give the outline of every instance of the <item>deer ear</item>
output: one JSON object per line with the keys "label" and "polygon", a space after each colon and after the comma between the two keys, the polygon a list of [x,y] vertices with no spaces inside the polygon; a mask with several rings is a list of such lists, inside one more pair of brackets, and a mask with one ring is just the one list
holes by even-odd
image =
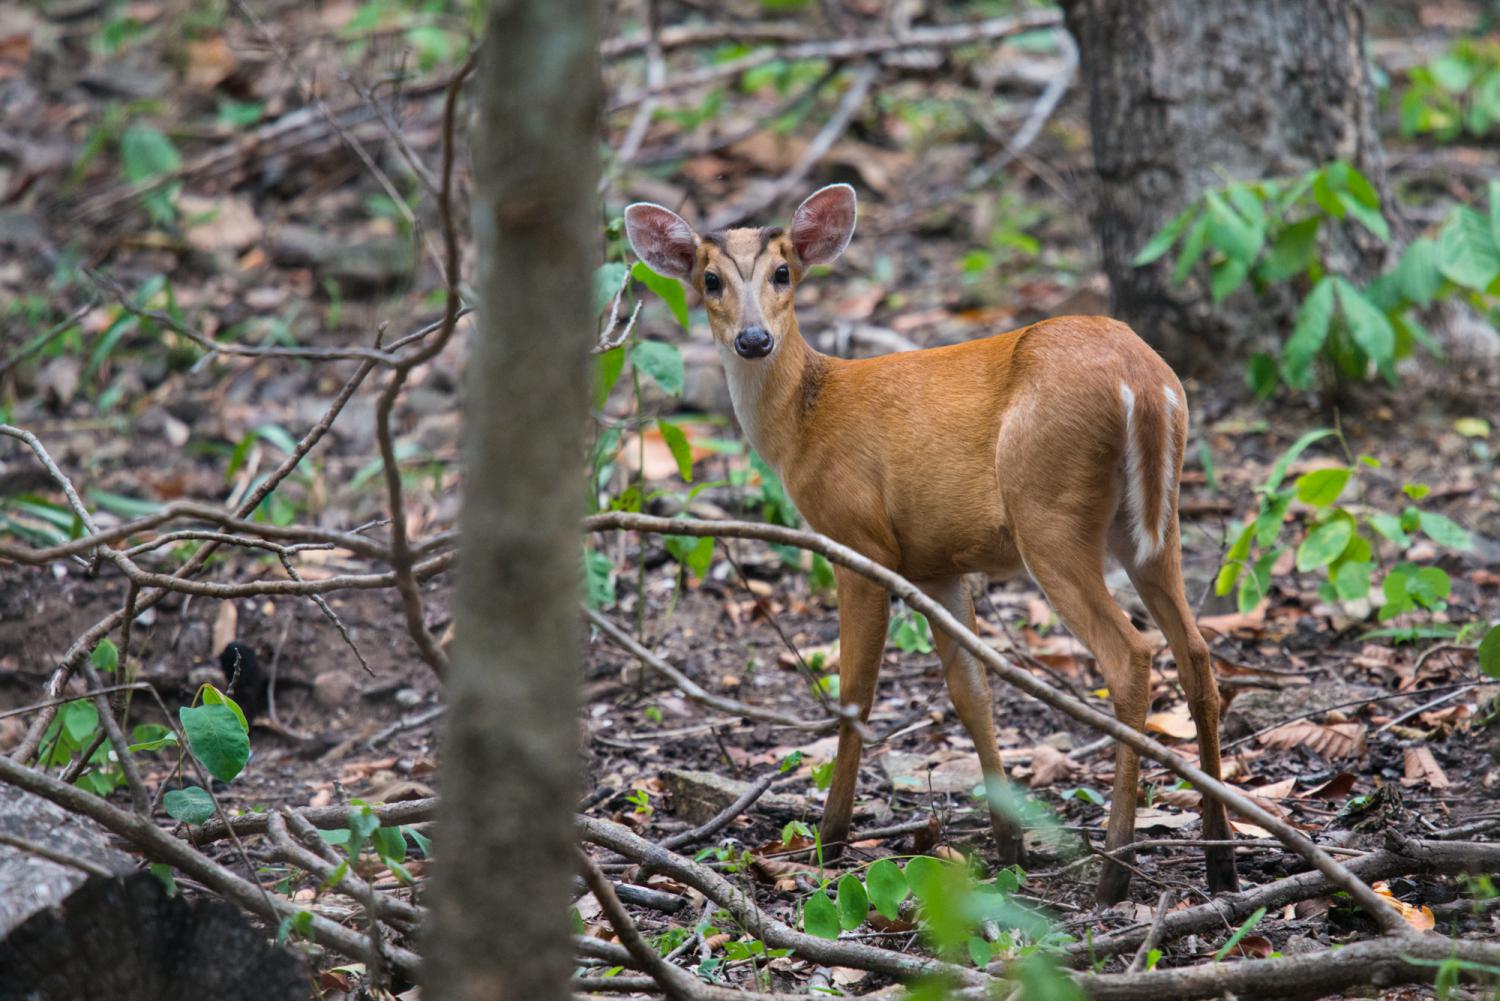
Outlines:
{"label": "deer ear", "polygon": [[698,238],[689,224],[675,213],[655,203],[639,202],[627,206],[624,213],[627,236],[636,254],[659,274],[680,279],[688,279],[692,273],[696,257]]}
{"label": "deer ear", "polygon": [[830,263],[838,258],[846,248],[853,234],[856,216],[856,195],[853,187],[847,184],[833,184],[820,189],[808,197],[795,211],[790,228],[790,237],[801,263],[805,266]]}

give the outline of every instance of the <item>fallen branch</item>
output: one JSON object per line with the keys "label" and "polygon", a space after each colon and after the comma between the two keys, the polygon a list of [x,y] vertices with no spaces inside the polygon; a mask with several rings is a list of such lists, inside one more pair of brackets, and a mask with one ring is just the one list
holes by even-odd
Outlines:
{"label": "fallen branch", "polygon": [[[189,828],[186,837],[188,843],[199,846],[228,837],[230,828],[240,836],[269,833],[272,811],[267,812],[243,814],[232,818],[228,827],[218,820],[211,820],[199,827]],[[371,810],[383,826],[389,827],[427,822],[435,818],[437,807],[437,797],[426,798],[372,806]],[[340,805],[314,808],[297,808],[289,811],[315,828],[326,830],[344,828],[350,826],[350,807]]]}
{"label": "fallen branch", "polygon": [[1085,725],[1112,737],[1192,783],[1202,793],[1267,830],[1325,875],[1335,887],[1348,893],[1384,932],[1399,932],[1404,926],[1400,913],[1303,834],[1237,790],[1212,777],[1156,741],[1092,707],[1066,695],[1009,662],[940,605],[899,574],[820,534],[759,523],[666,518],[612,511],[584,519],[584,529],[590,531],[623,529],[675,535],[750,538],[790,545],[809,550],[881,584],[904,601],[1014,687]]}
{"label": "fallen branch", "polygon": [[[1162,921],[1159,939],[1166,942],[1186,935],[1234,927],[1262,907],[1270,912],[1296,902],[1331,893],[1337,888],[1319,871],[1305,872],[1252,889],[1217,896],[1207,903],[1168,913]],[[1500,845],[1479,843],[1461,844],[1423,840],[1397,840],[1390,848],[1366,854],[1347,863],[1348,872],[1367,883],[1412,874],[1441,875],[1500,872]],[[1078,962],[1087,962],[1136,949],[1149,933],[1144,925],[1117,932],[1094,935],[1087,943],[1075,943],[1067,948],[1068,955]]]}

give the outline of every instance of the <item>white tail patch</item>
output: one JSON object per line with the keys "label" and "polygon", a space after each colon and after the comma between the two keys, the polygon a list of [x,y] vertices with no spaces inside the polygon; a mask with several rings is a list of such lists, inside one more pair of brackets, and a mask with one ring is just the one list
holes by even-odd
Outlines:
{"label": "white tail patch", "polygon": [[1165,440],[1161,455],[1161,476],[1162,488],[1157,536],[1159,545],[1164,544],[1168,535],[1174,510],[1173,498],[1175,493],[1175,471],[1177,450],[1175,413],[1179,403],[1177,395],[1171,387],[1163,385],[1163,393],[1166,405],[1165,420]]}
{"label": "white tail patch", "polygon": [[1120,391],[1125,409],[1125,465],[1128,505],[1132,514],[1131,535],[1136,547],[1136,563],[1143,563],[1156,553],[1157,543],[1145,521],[1145,472],[1142,468],[1143,459],[1136,429],[1135,408],[1135,393],[1122,381]]}

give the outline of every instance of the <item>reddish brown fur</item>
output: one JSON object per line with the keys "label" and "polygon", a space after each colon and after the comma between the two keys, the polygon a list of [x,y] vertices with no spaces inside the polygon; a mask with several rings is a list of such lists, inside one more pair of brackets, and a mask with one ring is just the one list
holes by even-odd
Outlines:
{"label": "reddish brown fur", "polygon": [[[799,334],[792,292],[803,271],[789,236],[742,228],[699,240],[691,280],[703,293],[705,272],[717,273],[725,287],[704,297],[743,427],[760,454],[776,468],[810,526],[912,579],[972,626],[975,614],[961,576],[974,571],[1003,576],[1029,570],[1067,626],[1096,654],[1120,720],[1141,729],[1148,709],[1151,647],[1114,602],[1103,580],[1105,557],[1118,557],[1170,644],[1197,726],[1203,768],[1218,777],[1218,697],[1206,647],[1183,594],[1175,507],[1188,419],[1182,386],[1165,362],[1121,322],[1099,317],[1063,317],[969,343],[861,360],[834,359],[815,352]],[[839,571],[841,699],[868,714],[885,642],[889,599],[884,590],[855,574]],[[955,709],[975,743],[988,781],[1003,782],[987,678],[977,661],[939,634],[937,642]],[[849,832],[861,741],[853,727],[844,726],[822,828],[823,842],[834,852]],[[1137,755],[1120,746],[1106,845],[1119,849],[1132,841],[1138,781]],[[1128,501],[1126,409],[1121,384],[1133,393],[1133,426],[1141,475],[1141,511]],[[741,329],[763,323],[776,340],[772,355],[751,361],[736,356],[731,345]],[[1022,853],[1019,828],[1007,815],[991,812],[1002,862],[1018,861]],[[1235,886],[1231,851],[1209,849],[1209,883],[1216,890]],[[1100,898],[1118,900],[1128,889],[1129,869],[1110,864],[1101,878]],[[1204,838],[1231,837],[1223,809],[1205,808]],[[1160,525],[1166,505],[1166,531],[1140,559],[1135,528]],[[768,278],[780,262],[792,268],[793,286],[781,288]],[[1179,403],[1169,408],[1165,388]]]}

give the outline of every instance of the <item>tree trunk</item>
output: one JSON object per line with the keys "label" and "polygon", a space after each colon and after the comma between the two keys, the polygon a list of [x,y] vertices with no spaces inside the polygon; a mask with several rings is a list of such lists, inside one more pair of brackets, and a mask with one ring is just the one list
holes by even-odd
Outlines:
{"label": "tree trunk", "polygon": [[[1389,210],[1388,188],[1372,110],[1373,96],[1363,38],[1363,12],[1359,0],[1285,0],[1275,3],[1234,0],[1063,0],[1067,24],[1078,43],[1090,101],[1090,122],[1098,188],[1095,224],[1112,290],[1112,309],[1177,366],[1201,370],[1228,358],[1237,360],[1284,337],[1297,302],[1287,289],[1260,298],[1247,286],[1214,308],[1204,265],[1182,285],[1171,284],[1172,255],[1137,269],[1130,262],[1155,232],[1201,192],[1233,180],[1292,176],[1341,158],[1353,164],[1373,182]],[[1327,258],[1346,276],[1370,278],[1383,261],[1383,245],[1357,226],[1336,227]]]}
{"label": "tree trunk", "polygon": [[598,262],[597,152],[601,84],[598,64],[599,16],[595,0],[492,0],[476,84],[479,105],[472,129],[479,308],[468,371],[462,548],[455,600],[456,643],[447,696],[432,928],[424,959],[424,996],[457,1001],[541,1001],[568,998],[571,955],[567,910],[575,865],[574,809],[577,799],[576,681],[579,665],[580,529],[584,495],[580,464],[591,331],[591,276]]}

